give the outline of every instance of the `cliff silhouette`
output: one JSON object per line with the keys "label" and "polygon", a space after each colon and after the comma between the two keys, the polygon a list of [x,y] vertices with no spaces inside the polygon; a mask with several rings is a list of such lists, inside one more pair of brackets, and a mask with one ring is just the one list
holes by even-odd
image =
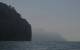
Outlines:
{"label": "cliff silhouette", "polygon": [[29,24],[29,22],[21,17],[21,16],[15,9],[15,8],[4,3],[0,2],[0,41],[31,41],[32,35],[31,24]]}

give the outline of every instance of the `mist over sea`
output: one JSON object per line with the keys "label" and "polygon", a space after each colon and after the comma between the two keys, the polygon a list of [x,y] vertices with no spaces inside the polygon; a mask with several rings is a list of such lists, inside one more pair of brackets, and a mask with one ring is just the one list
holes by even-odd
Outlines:
{"label": "mist over sea", "polygon": [[[3,2],[14,7],[16,10],[17,11],[21,14],[22,18],[26,19],[32,26],[32,41],[28,42],[30,41],[0,41],[0,50],[80,50],[80,0],[0,0],[0,2]],[[72,41],[67,41],[69,40],[74,40]],[[2,13],[1,14],[2,16]]]}
{"label": "mist over sea", "polygon": [[0,41],[0,50],[80,50],[80,42],[76,41],[77,42],[72,41],[68,41],[58,33],[56,32],[46,32],[38,30],[37,32],[35,31],[33,32],[32,41],[28,42],[30,41]]}

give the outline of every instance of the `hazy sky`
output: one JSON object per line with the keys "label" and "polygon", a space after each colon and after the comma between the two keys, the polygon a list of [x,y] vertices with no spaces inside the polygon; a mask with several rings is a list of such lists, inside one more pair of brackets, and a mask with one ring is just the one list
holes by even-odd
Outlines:
{"label": "hazy sky", "polygon": [[33,28],[40,28],[45,30],[49,32],[56,32],[60,33],[63,37],[70,41],[80,41],[80,0],[0,0],[2,2],[4,2],[8,4],[13,5],[22,16],[23,17],[28,20],[31,24]]}

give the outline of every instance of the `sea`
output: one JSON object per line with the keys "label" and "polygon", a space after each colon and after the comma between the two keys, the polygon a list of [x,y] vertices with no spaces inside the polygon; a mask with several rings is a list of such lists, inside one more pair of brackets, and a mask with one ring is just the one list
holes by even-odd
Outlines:
{"label": "sea", "polygon": [[61,41],[29,41],[31,42],[27,41],[0,41],[0,50],[80,50],[80,42],[75,42],[69,41],[71,42]]}

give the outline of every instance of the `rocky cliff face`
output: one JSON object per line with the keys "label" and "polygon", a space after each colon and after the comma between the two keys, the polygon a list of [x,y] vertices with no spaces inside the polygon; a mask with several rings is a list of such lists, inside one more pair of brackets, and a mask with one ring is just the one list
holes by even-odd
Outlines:
{"label": "rocky cliff face", "polygon": [[0,41],[31,41],[32,34],[31,29],[31,24],[29,24],[29,22],[22,18],[21,19],[21,15],[18,13],[17,12],[14,8],[3,3],[0,3]]}

